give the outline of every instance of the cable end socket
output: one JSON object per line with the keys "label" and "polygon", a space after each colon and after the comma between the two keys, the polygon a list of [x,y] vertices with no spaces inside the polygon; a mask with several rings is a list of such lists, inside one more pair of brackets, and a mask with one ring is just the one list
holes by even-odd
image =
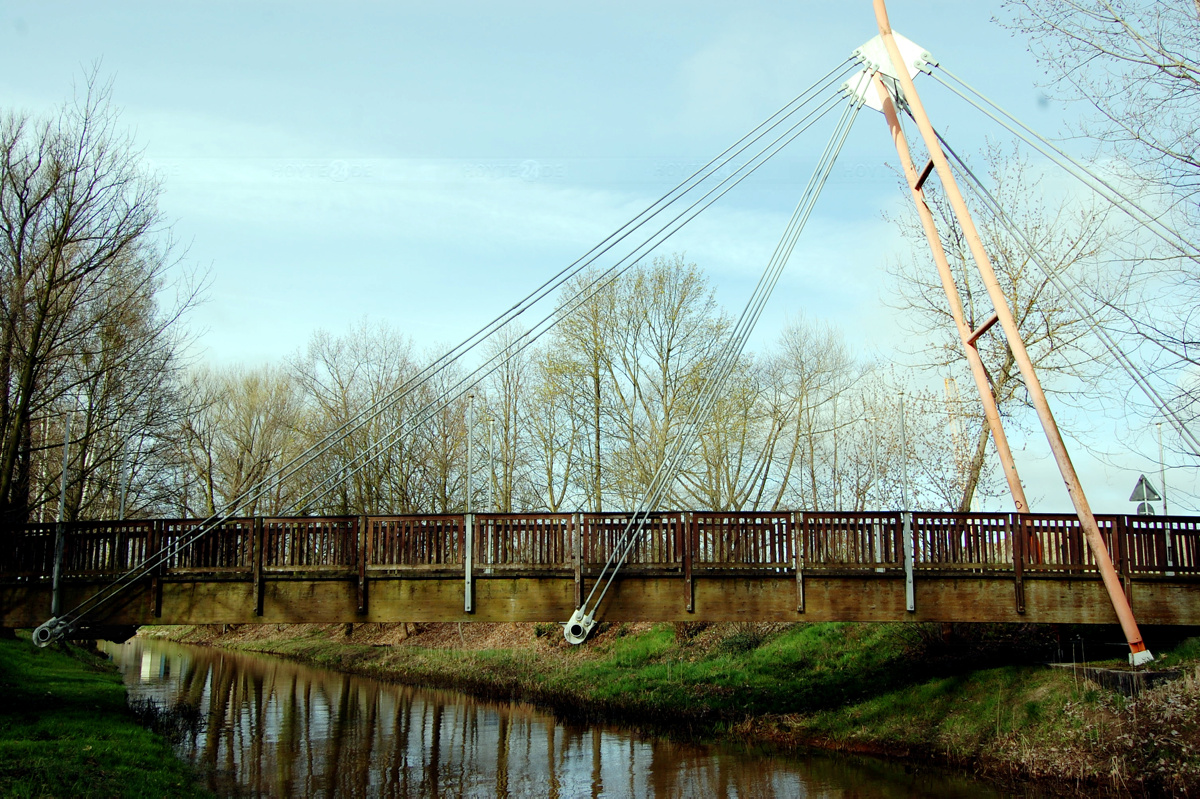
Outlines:
{"label": "cable end socket", "polygon": [[573,645],[580,645],[587,639],[596,623],[591,614],[585,614],[583,608],[577,608],[568,622],[563,623],[564,631],[564,636],[567,642]]}
{"label": "cable end socket", "polygon": [[32,637],[33,643],[37,646],[43,648],[65,636],[71,628],[67,622],[56,617],[52,617],[34,630]]}

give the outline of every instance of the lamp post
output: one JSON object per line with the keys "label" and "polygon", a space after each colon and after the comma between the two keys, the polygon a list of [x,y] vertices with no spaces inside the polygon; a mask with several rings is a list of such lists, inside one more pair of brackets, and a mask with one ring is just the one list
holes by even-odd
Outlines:
{"label": "lamp post", "polygon": [[467,442],[467,463],[465,512],[468,514],[472,513],[473,475],[473,447],[472,443],[473,435],[474,407],[474,393],[470,392],[467,396],[468,401],[467,412],[467,428],[466,432]]}
{"label": "lamp post", "polygon": [[492,416],[487,419],[488,431],[488,449],[490,485],[489,493],[490,497],[491,512],[498,512],[498,508],[496,500],[496,495],[497,483],[494,465],[493,432],[495,420]]}
{"label": "lamp post", "polygon": [[901,488],[902,498],[902,510],[909,511],[908,477],[907,456],[906,418],[905,407],[905,393],[902,389],[899,393],[900,403],[900,439],[902,478]]}
{"label": "lamp post", "polygon": [[1162,490],[1163,515],[1168,516],[1167,484],[1165,478],[1165,465],[1162,432],[1162,422],[1156,423],[1158,440],[1160,467],[1160,482]]}

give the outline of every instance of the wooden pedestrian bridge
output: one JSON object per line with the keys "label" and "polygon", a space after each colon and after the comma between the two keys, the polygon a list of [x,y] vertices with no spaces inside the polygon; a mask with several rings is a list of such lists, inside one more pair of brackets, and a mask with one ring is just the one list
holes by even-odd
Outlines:
{"label": "wooden pedestrian bridge", "polygon": [[[196,538],[202,520],[163,519],[28,525],[5,534],[0,557],[0,627],[34,627],[50,618],[54,591],[60,608],[75,607],[146,563],[161,562],[91,614],[89,627],[164,624],[438,621],[562,622],[581,604],[586,588],[612,555],[631,517],[620,513],[232,518]],[[1117,621],[1076,516],[1068,514],[840,512],[672,512],[650,513],[598,615],[610,621],[919,621],[1109,623]],[[1100,516],[1096,518],[1132,607],[1143,624],[1200,625],[1200,517]]]}

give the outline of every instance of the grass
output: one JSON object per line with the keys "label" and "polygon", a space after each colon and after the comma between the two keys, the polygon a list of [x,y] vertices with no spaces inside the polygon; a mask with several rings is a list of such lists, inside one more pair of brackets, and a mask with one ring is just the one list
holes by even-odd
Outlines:
{"label": "grass", "polygon": [[0,795],[7,797],[80,797],[211,796],[197,786],[191,768],[176,758],[168,742],[141,726],[126,705],[125,689],[119,676],[108,662],[76,647],[37,649],[24,637],[0,640],[0,689],[5,699],[0,705]]}

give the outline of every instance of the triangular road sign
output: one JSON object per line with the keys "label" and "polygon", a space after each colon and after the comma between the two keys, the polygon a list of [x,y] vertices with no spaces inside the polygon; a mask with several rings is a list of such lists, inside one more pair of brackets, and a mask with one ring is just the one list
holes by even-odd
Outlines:
{"label": "triangular road sign", "polygon": [[1162,498],[1159,495],[1143,474],[1139,479],[1130,498],[1130,502],[1137,502],[1158,501]]}

